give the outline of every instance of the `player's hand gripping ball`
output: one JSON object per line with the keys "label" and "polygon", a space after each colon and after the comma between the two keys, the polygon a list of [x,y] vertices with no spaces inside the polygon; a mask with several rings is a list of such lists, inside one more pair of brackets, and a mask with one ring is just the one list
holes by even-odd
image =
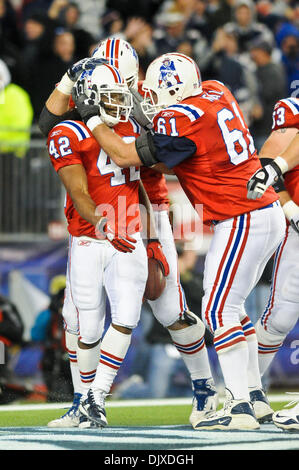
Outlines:
{"label": "player's hand gripping ball", "polygon": [[169,266],[162,249],[161,245],[158,240],[150,240],[147,245],[148,265],[148,277],[146,285],[144,294],[144,298],[148,300],[155,300],[159,298],[162,294],[165,288],[166,284],[166,278],[169,273]]}

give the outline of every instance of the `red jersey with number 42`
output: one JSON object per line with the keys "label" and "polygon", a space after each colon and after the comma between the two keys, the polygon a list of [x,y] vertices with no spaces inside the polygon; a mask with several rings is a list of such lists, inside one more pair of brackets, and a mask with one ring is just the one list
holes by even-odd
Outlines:
{"label": "red jersey with number 42", "polygon": [[[138,192],[140,176],[139,168],[133,167],[122,169],[115,164],[103,150],[89,130],[82,122],[69,120],[56,125],[48,135],[48,150],[53,166],[58,173],[62,167],[78,164],[83,166],[87,175],[88,189],[90,195],[97,207],[97,213],[107,216],[109,222],[116,232],[132,234],[141,230]],[[68,232],[74,236],[88,236],[96,239],[95,228],[78,214],[72,200],[67,193],[66,200],[65,213],[68,223]],[[126,123],[121,123],[114,127],[114,131],[128,143],[132,142],[138,136],[135,123],[130,120]]]}
{"label": "red jersey with number 42", "polygon": [[178,104],[170,106],[155,116],[154,123],[155,136],[154,140],[157,151],[157,158],[173,169],[191,203],[196,209],[196,205],[203,205],[203,220],[206,224],[234,217],[268,205],[279,198],[271,186],[259,200],[247,200],[247,183],[250,178],[261,166],[255,148],[254,143],[237,102],[228,89],[220,81],[203,81],[201,94],[184,100]]}
{"label": "red jersey with number 42", "polygon": [[[299,99],[290,97],[285,99],[279,100],[276,104],[274,108],[273,115],[273,124],[272,129],[273,131],[284,128],[295,128],[299,129]],[[291,197],[298,206],[299,204],[299,165],[298,165],[285,174],[284,177],[285,186]]]}

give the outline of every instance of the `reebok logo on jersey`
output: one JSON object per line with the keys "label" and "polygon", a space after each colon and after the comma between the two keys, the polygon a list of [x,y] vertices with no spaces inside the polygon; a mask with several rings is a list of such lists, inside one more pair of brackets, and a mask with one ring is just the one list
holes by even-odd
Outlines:
{"label": "reebok logo on jersey", "polygon": [[166,112],[162,112],[161,115],[163,117],[170,117],[174,115],[174,112],[168,111],[164,111]]}
{"label": "reebok logo on jersey", "polygon": [[60,135],[58,134],[62,133],[62,130],[55,130],[57,131],[53,131],[51,135],[50,136],[50,137],[54,137],[56,135]]}

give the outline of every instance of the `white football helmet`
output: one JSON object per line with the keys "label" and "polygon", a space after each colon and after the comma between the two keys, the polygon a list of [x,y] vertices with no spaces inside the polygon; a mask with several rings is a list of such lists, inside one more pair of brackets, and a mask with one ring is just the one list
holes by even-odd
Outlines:
{"label": "white football helmet", "polygon": [[139,61],[138,56],[134,48],[125,40],[118,38],[111,37],[103,41],[101,41],[93,53],[91,57],[108,59],[109,63],[120,70],[127,83],[128,87],[137,89],[138,79]]}
{"label": "white football helmet", "polygon": [[142,107],[143,111],[150,120],[163,108],[176,104],[188,97],[197,95],[202,92],[202,82],[200,72],[198,67],[194,60],[184,54],[176,53],[169,53],[161,56],[154,60],[149,66],[146,72],[146,76],[142,86],[143,91],[145,92],[144,99],[142,103]]}
{"label": "white football helmet", "polygon": [[133,105],[132,96],[124,79],[120,74],[118,69],[109,64],[101,64],[91,71],[86,71],[82,73],[81,78],[84,78],[85,84],[85,92],[88,97],[91,97],[94,90],[93,86],[96,85],[97,93],[97,100],[101,118],[108,126],[112,127],[121,122],[127,122],[129,118]]}

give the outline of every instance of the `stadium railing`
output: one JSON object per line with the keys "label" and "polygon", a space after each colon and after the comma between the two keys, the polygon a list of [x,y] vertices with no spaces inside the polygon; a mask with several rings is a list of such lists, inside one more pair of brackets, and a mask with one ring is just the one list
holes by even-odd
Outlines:
{"label": "stadium railing", "polygon": [[0,208],[0,241],[6,240],[17,241],[48,237],[49,225],[55,221],[61,224],[64,220],[63,211],[65,192],[58,177],[51,164],[46,147],[46,141],[36,127],[32,128],[31,137],[26,154],[23,158],[16,157],[13,152],[8,153],[2,152],[0,144],[0,185],[1,189]]}

